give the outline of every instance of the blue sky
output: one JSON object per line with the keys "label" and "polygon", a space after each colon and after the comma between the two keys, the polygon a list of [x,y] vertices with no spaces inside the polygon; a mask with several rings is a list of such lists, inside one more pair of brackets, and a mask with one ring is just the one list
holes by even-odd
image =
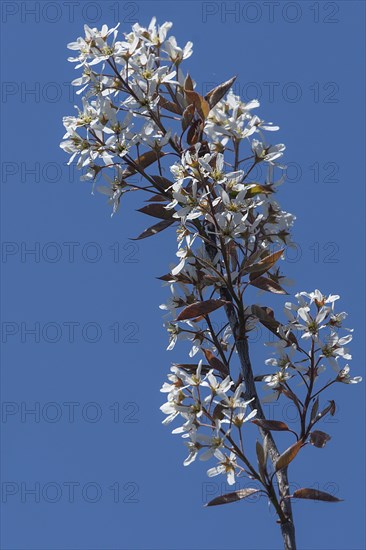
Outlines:
{"label": "blue sky", "polygon": [[[165,234],[137,243],[129,241],[148,225],[148,220],[135,211],[138,202],[129,201],[112,220],[103,195],[91,196],[89,183],[79,182],[79,173],[66,166],[67,158],[58,145],[63,133],[62,116],[73,113],[74,98],[69,83],[76,76],[65,45],[81,35],[84,22],[94,26],[120,24],[127,31],[134,20],[146,25],[153,15],[174,22],[173,33],[180,44],[192,39],[195,52],[186,65],[202,91],[237,74],[236,92],[261,101],[260,116],[281,126],[277,141],[287,144],[288,179],[278,196],[284,208],[298,215],[293,237],[298,246],[283,266],[289,277],[295,279],[295,291],[319,288],[325,293],[339,293],[355,334],[352,346],[354,374],[364,375],[364,342],[365,149],[364,126],[364,2],[100,2],[2,2],[2,275],[2,514],[1,545],[4,550],[87,550],[276,549],[282,547],[278,529],[264,499],[205,510],[203,503],[228,488],[220,481],[207,479],[202,463],[183,468],[185,448],[162,424],[160,387],[171,362],[185,358],[183,349],[166,352],[167,339],[158,307],[169,291],[155,278],[165,273],[175,254],[174,235]],[[335,493],[346,501],[337,505],[307,502],[293,505],[300,550],[361,550],[365,548],[364,385],[336,387],[332,395],[340,406],[333,422],[323,425],[333,438],[325,449],[308,448],[290,470],[290,478],[299,486],[310,486]],[[254,368],[260,373],[265,355],[262,333],[252,351]],[[271,412],[291,420],[292,411],[282,407]],[[270,302],[281,310],[284,300],[281,296]],[[267,295],[257,299],[266,306]],[[288,440],[279,438],[283,449]]]}

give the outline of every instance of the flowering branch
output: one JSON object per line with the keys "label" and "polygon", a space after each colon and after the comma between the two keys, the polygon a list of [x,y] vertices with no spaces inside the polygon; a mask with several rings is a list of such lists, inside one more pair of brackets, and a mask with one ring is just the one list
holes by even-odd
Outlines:
{"label": "flowering branch", "polygon": [[[296,549],[291,498],[338,501],[331,495],[305,487],[289,494],[288,467],[308,442],[321,449],[330,440],[329,435],[313,427],[326,416],[335,412],[334,399],[322,409],[320,395],[337,382],[355,384],[362,378],[350,376],[348,363],[342,367],[340,362],[352,359],[345,346],[352,340],[351,330],[340,336],[345,314],[335,312],[335,303],[339,296],[324,295],[319,291],[295,294],[298,304],[285,303],[286,322],[278,322],[272,309],[253,303],[253,290],[285,295],[286,280],[278,265],[291,241],[291,229],[295,216],[282,210],[274,196],[284,177],[275,180],[274,173],[284,168],[278,162],[285,149],[284,144],[268,144],[264,134],[280,129],[251,113],[260,105],[257,99],[244,104],[231,90],[235,77],[216,87],[203,97],[196,91],[193,79],[182,71],[181,63],[192,55],[192,43],[179,47],[174,37],[167,37],[171,22],[158,27],[154,17],[147,29],[136,23],[122,40],[117,40],[118,28],[97,30],[85,26],[85,36],[67,46],[77,54],[70,59],[84,74],[72,82],[84,95],[77,115],[63,118],[66,132],[61,146],[84,172],[82,179],[93,181],[93,189],[101,175],[107,183],[97,189],[107,195],[115,213],[126,193],[145,191],[149,198],[139,211],[159,220],[137,238],[145,239],[174,226],[177,232],[177,262],[162,279],[170,288],[171,296],[167,303],[160,306],[166,313],[166,327],[169,334],[168,351],[179,341],[190,342],[189,363],[173,365],[161,390],[168,398],[161,408],[165,426],[180,418],[182,424],[172,430],[184,439],[188,452],[185,467],[197,460],[215,459],[217,464],[207,470],[208,477],[224,474],[230,486],[245,477],[256,482],[257,487],[237,490],[214,499],[207,506],[219,505],[241,500],[256,492],[264,493],[277,514],[285,549]],[[274,355],[264,363],[275,372],[255,374],[250,361],[248,335],[259,323],[275,335]],[[282,420],[266,420],[261,403],[271,399],[286,399],[294,403],[299,415],[299,428],[291,430]],[[280,454],[272,434],[275,430],[295,435],[295,442]],[[248,178],[258,163],[267,168],[265,182],[253,182]],[[336,374],[318,389],[318,379],[328,363]],[[248,436],[248,423],[257,425],[261,439],[253,447]],[[258,382],[264,382],[269,394],[261,399]],[[222,311],[227,318],[220,328]],[[294,389],[296,379],[303,385]]]}

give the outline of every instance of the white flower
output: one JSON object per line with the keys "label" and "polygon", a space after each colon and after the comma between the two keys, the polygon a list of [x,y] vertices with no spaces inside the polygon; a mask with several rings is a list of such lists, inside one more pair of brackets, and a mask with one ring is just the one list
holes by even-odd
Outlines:
{"label": "white flower", "polygon": [[[71,57],[67,59],[71,62],[78,62],[75,68],[78,68],[82,66],[88,61],[88,65],[94,65],[106,59],[112,55],[114,51],[114,46],[117,35],[119,24],[109,30],[107,25],[103,25],[102,29],[99,31],[95,28],[91,28],[87,25],[84,24],[85,38],[80,37],[74,42],[69,43],[67,47],[72,50],[78,51],[80,52],[79,56],[75,58]],[[113,39],[112,44],[107,44],[107,38],[113,33]]]}
{"label": "white flower", "polygon": [[301,298],[299,297],[303,296],[307,297],[310,301],[309,305],[310,305],[314,302],[319,308],[323,307],[326,303],[335,304],[333,303],[341,297],[338,295],[332,295],[326,296],[321,293],[317,288],[314,292],[309,293],[305,292],[301,292],[296,295],[296,297]]}
{"label": "white flower", "polygon": [[318,312],[315,318],[311,317],[309,313],[309,307],[300,307],[298,310],[298,315],[304,322],[305,320],[305,325],[301,323],[297,322],[296,324],[296,328],[303,331],[302,338],[306,338],[304,339],[315,337],[318,335],[319,330],[325,328],[326,325],[322,323],[325,319],[329,313],[329,309],[323,306]]}
{"label": "white flower", "polygon": [[177,313],[176,309],[187,305],[187,301],[191,295],[189,293],[188,289],[183,285],[179,285],[180,288],[182,288],[185,295],[183,297],[179,294],[175,284],[170,284],[170,288],[172,295],[165,304],[160,304],[159,308],[169,313],[165,316],[173,319],[177,319]]}
{"label": "white flower", "polygon": [[156,25],[156,17],[153,17],[150,22],[149,26],[147,29],[141,26],[137,23],[134,24],[132,28],[133,32],[131,34],[133,38],[137,36],[139,38],[149,45],[160,46],[164,43],[167,34],[173,25],[172,22],[166,22],[162,25]]}
{"label": "white flower", "polygon": [[201,448],[201,444],[198,440],[199,436],[201,440],[201,437],[198,433],[197,431],[192,431],[189,433],[190,441],[185,443],[188,448],[189,452],[189,454],[187,458],[186,458],[183,463],[185,467],[191,464],[196,458],[198,454],[198,452]]}
{"label": "white flower", "polygon": [[220,142],[224,147],[230,138],[241,140],[248,137],[257,131],[257,126],[250,112],[253,109],[259,107],[259,101],[253,100],[248,103],[242,102],[239,96],[234,95],[231,89],[226,98],[220,101],[210,112],[205,125],[205,132],[213,142]]}
{"label": "white flower", "polygon": [[[216,215],[216,220],[219,226],[221,235],[224,239],[226,243],[237,238],[240,238],[247,230],[250,226],[246,224],[247,215],[235,214],[229,211],[225,211],[220,213]],[[253,228],[255,224],[254,222]]]}
{"label": "white flower", "polygon": [[194,430],[189,433],[190,441],[185,443],[189,450],[189,456],[185,459],[184,464],[186,466],[192,463],[196,458],[200,450],[207,447],[207,449],[200,457],[201,460],[207,460],[212,457],[217,449],[223,445],[222,439],[218,437],[212,437],[206,434],[200,434]]}
{"label": "white flower", "polygon": [[172,401],[168,401],[161,406],[160,409],[163,413],[167,415],[167,417],[161,422],[165,425],[170,423],[179,415],[180,411],[177,410],[177,405],[175,401],[171,400]]}
{"label": "white flower", "polygon": [[285,149],[286,148],[284,144],[280,144],[273,146],[266,147],[263,143],[255,139],[252,142],[252,150],[256,157],[257,162],[264,161],[272,164],[274,160],[275,160],[282,156]]}
{"label": "white flower", "polygon": [[195,373],[191,375],[182,369],[177,368],[176,372],[186,386],[199,386],[204,383],[203,382],[205,378],[206,377],[202,377],[201,373],[202,367],[202,360],[199,361],[199,362]]}
{"label": "white flower", "polygon": [[207,375],[206,380],[201,385],[209,387],[213,395],[217,395],[217,394],[221,396],[227,393],[234,383],[229,374],[223,381],[219,382],[213,374],[211,370]]}
{"label": "white flower", "polygon": [[174,276],[178,275],[186,266],[187,262],[189,263],[190,260],[194,260],[194,256],[192,250],[192,246],[197,235],[192,236],[190,235],[186,235],[185,240],[186,244],[185,248],[183,245],[183,241],[181,242],[178,250],[176,254],[179,259],[180,257],[180,262],[171,270],[171,274]]}
{"label": "white flower", "polygon": [[263,377],[263,381],[271,388],[275,389],[280,388],[284,383],[285,385],[286,381],[292,377],[292,375],[284,370],[281,370],[274,374]]}
{"label": "white flower", "polygon": [[[230,410],[223,410],[224,418],[220,421],[224,424],[232,424],[238,428],[242,428],[243,424],[253,419],[257,414],[257,409],[253,409],[247,416],[246,413],[246,407],[241,407],[238,411],[234,413]],[[252,400],[248,402],[254,401]]]}
{"label": "white flower", "polygon": [[183,322],[189,327],[190,333],[184,331],[184,329],[180,327],[177,323],[165,323],[165,326],[169,334],[169,344],[167,348],[167,352],[173,350],[178,340],[182,341],[190,341],[195,339],[195,334],[199,333],[200,329],[197,324],[196,324],[188,320]]}
{"label": "white flower", "polygon": [[227,481],[229,485],[235,485],[235,475],[236,461],[236,457],[235,453],[231,452],[229,457],[225,455],[219,449],[214,453],[219,462],[218,466],[211,468],[206,472],[209,477],[213,477],[222,474],[227,474]]}
{"label": "white flower", "polygon": [[183,425],[179,427],[172,430],[172,434],[183,434],[182,437],[189,437],[189,433],[192,431],[196,430],[196,426],[197,422],[195,414],[184,413],[180,413],[181,415],[186,421]]}
{"label": "white flower", "polygon": [[254,398],[250,399],[251,400],[246,401],[241,397],[245,389],[245,383],[240,383],[232,396],[227,396],[225,392],[218,391],[217,396],[222,400],[220,404],[231,409],[240,408],[246,408],[248,404],[252,402]]}
{"label": "white flower", "polygon": [[193,220],[200,217],[208,211],[209,206],[206,198],[209,192],[202,192],[199,188],[199,182],[194,179],[191,184],[191,188],[189,192],[182,188],[180,181],[172,186],[174,200],[167,206],[167,210],[173,208],[177,205],[182,206],[173,215],[174,218],[181,218],[182,224],[187,220]]}
{"label": "white flower", "polygon": [[[343,320],[347,317],[347,313],[346,312],[342,312],[338,313],[331,312],[330,317],[329,324],[337,328],[341,328],[343,325]],[[344,329],[351,332],[354,330],[352,329]]]}
{"label": "white flower", "polygon": [[178,46],[175,37],[171,37],[165,41],[163,48],[168,55],[171,61],[175,64],[179,64],[183,60],[188,58],[192,55],[193,51],[193,46],[192,42],[187,42],[183,49]]}
{"label": "white flower", "polygon": [[339,373],[337,377],[337,381],[348,384],[354,384],[358,383],[362,381],[362,377],[358,376],[351,378],[349,374],[350,370],[350,368],[348,364],[339,372]]}
{"label": "white flower", "polygon": [[172,374],[168,374],[167,378],[171,383],[165,382],[160,390],[161,393],[169,393],[168,400],[174,400],[177,394],[184,389],[184,385],[182,379],[177,375],[181,373],[176,366],[172,366],[170,370],[171,370]]}
{"label": "white flower", "polygon": [[352,356],[348,352],[348,351],[344,346],[349,343],[352,339],[352,335],[350,334],[344,337],[340,337],[336,332],[332,331],[330,335],[326,339],[325,343],[321,343],[321,356],[326,358],[334,369],[338,372],[339,368],[337,361],[340,358],[347,360],[351,360]]}

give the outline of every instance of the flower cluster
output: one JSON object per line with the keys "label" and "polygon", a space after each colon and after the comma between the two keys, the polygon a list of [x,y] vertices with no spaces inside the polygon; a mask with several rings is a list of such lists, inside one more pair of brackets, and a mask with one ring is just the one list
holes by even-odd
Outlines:
{"label": "flower cluster", "polygon": [[[350,384],[354,384],[363,380],[360,376],[351,377],[349,365],[340,363],[353,359],[346,346],[352,341],[352,329],[342,327],[348,313],[335,311],[335,303],[339,299],[339,295],[323,295],[318,289],[311,293],[301,292],[296,294],[297,303],[286,302],[284,311],[289,322],[281,327],[282,336],[278,342],[268,344],[275,347],[275,357],[265,360],[266,365],[277,368],[277,372],[266,375],[261,379],[273,390],[267,400],[276,399],[288,388],[288,381],[298,374],[307,385],[316,381],[319,375],[326,370],[328,364],[335,370],[336,374],[331,382],[340,382]],[[290,332],[300,335],[300,342],[293,343],[289,346],[287,338]],[[342,329],[346,334],[341,334]]]}
{"label": "flower cluster", "polygon": [[181,94],[183,75],[179,67],[182,60],[188,58],[192,53],[192,44],[188,42],[183,49],[178,46],[174,37],[166,38],[172,23],[167,22],[158,27],[154,17],[147,29],[137,24],[133,26],[132,32],[124,34],[124,40],[117,40],[118,25],[111,30],[104,24],[101,30],[84,25],[85,36],[69,44],[68,48],[78,53],[75,57],[70,57],[69,61],[76,63],[76,69],[83,68],[83,76],[72,81],[73,86],[81,87],[77,93],[84,93],[82,111],[77,107],[78,115],[64,117],[64,124],[66,131],[61,147],[70,155],[70,163],[77,157],[77,167],[86,169],[84,179],[94,180],[102,170],[112,169],[115,176],[111,179],[106,177],[110,187],[101,190],[109,195],[115,211],[118,207],[122,193],[129,189],[123,184],[124,177],[131,174],[131,154],[139,147],[147,147],[152,150],[159,151],[168,143],[170,136],[158,122],[159,102],[163,101],[159,94],[161,86],[170,91],[175,86],[177,95]]}
{"label": "flower cluster", "polygon": [[[166,417],[162,424],[169,424],[178,417],[182,420],[183,424],[173,430],[172,434],[181,434],[186,440],[189,455],[184,461],[185,466],[189,465],[199,456],[200,460],[205,461],[214,457],[218,460],[218,465],[208,470],[207,474],[211,477],[222,473],[227,475],[227,482],[231,485],[235,483],[235,475],[242,475],[246,473],[245,465],[239,463],[244,451],[240,447],[242,440],[241,430],[244,424],[249,420],[255,417],[257,410],[252,410],[248,415],[246,411],[250,402],[243,399],[242,395],[244,388],[243,384],[238,384],[234,391],[234,382],[229,375],[219,377],[214,375],[214,371],[202,365],[201,360],[195,371],[187,367],[174,365],[168,377],[169,382],[163,384],[161,391],[167,394],[167,402],[160,408]],[[234,441],[239,437],[238,446]]]}
{"label": "flower cluster", "polygon": [[[171,227],[176,228],[177,242],[176,261],[161,279],[170,287],[171,295],[161,307],[165,312],[165,325],[169,335],[168,351],[180,340],[190,343],[188,354],[193,363],[173,365],[161,391],[167,394],[167,401],[161,408],[167,424],[179,419],[182,423],[172,431],[182,436],[188,448],[187,465],[197,459],[216,458],[217,464],[208,470],[209,477],[224,473],[232,486],[236,476],[246,475],[260,483],[279,516],[281,525],[288,525],[291,514],[287,477],[283,471],[306,442],[322,448],[331,437],[323,432],[313,431],[313,426],[327,414],[334,414],[334,400],[319,413],[319,394],[336,382],[354,384],[361,381],[361,376],[351,377],[348,362],[352,358],[346,346],[352,341],[352,330],[342,328],[347,313],[334,311],[338,295],[324,295],[318,290],[296,294],[297,304],[285,303],[286,323],[280,323],[270,308],[254,305],[251,290],[287,295],[283,287],[287,280],[278,267],[286,247],[291,244],[291,229],[296,217],[282,209],[276,198],[278,186],[284,182],[284,166],[280,163],[286,146],[271,139],[279,127],[263,120],[254,111],[260,107],[258,99],[244,103],[232,90],[233,78],[216,86],[203,97],[191,76],[182,69],[183,62],[192,55],[192,42],[181,48],[170,34],[171,22],[158,25],[154,17],[147,28],[137,24],[119,40],[117,26],[110,29],[105,25],[99,30],[85,26],[85,35],[68,45],[75,55],[68,59],[84,72],[72,82],[84,96],[75,116],[64,116],[65,135],[61,146],[83,172],[82,179],[97,182],[101,175],[107,183],[97,189],[107,195],[115,213],[127,192],[144,192],[149,198],[139,211],[159,220],[137,237],[143,240]],[[249,357],[248,334],[259,323],[276,334],[275,353],[265,364],[275,371],[254,377]],[[270,394],[262,400],[284,397],[293,401],[299,412],[300,426],[296,432],[281,421],[266,421],[255,386],[255,381],[264,381]],[[242,430],[249,419],[260,427],[263,444],[256,444],[258,472],[244,450]],[[297,437],[295,452],[286,452],[276,461],[279,454],[273,439],[267,436],[270,430],[288,431]],[[337,372],[320,390],[314,385],[328,364]],[[252,180],[258,165],[265,168],[263,181]],[[306,397],[298,396],[293,383],[297,379],[301,381]],[[274,472],[278,477],[281,494],[277,497],[273,481]],[[268,456],[272,461],[273,475],[267,468]],[[222,322],[223,311],[227,322]]]}
{"label": "flower cluster", "polygon": [[257,115],[253,115],[251,111],[260,106],[259,100],[255,100],[245,103],[230,90],[225,99],[219,102],[210,112],[205,127],[205,132],[212,143],[211,148],[216,151],[221,151],[225,149],[230,140],[241,141],[249,137],[258,132],[262,141],[255,139],[252,142],[252,151],[259,161],[263,160],[267,162],[272,163],[281,156],[285,148],[283,144],[277,145],[273,147],[266,147],[263,131],[278,131],[279,127],[260,119]]}

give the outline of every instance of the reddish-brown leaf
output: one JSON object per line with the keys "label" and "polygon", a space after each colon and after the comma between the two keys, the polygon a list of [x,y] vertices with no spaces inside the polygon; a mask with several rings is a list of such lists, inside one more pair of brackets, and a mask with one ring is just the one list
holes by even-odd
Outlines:
{"label": "reddish-brown leaf", "polygon": [[184,84],[184,89],[187,90],[193,91],[194,89],[193,82],[189,74],[187,74]]}
{"label": "reddish-brown leaf", "polygon": [[265,483],[266,477],[266,459],[263,447],[262,446],[259,441],[256,441],[256,450],[259,473],[261,478]]}
{"label": "reddish-brown leaf", "polygon": [[336,410],[336,406],[334,400],[330,400],[328,406],[316,415],[312,421],[313,424],[318,421],[329,413],[332,415],[330,416],[334,416]]}
{"label": "reddish-brown leaf", "polygon": [[289,431],[289,428],[284,422],[280,421],[273,420],[259,419],[255,419],[251,422],[266,430],[273,431]]}
{"label": "reddish-brown leaf", "polygon": [[331,438],[331,436],[326,433],[322,431],[314,430],[316,431],[311,432],[309,439],[310,443],[313,445],[318,448],[323,448],[326,444]]}
{"label": "reddish-brown leaf", "polygon": [[144,230],[137,238],[131,240],[140,240],[153,236],[169,227],[170,225],[174,223],[175,219],[169,219],[167,220],[163,220],[152,226]]}
{"label": "reddish-brown leaf", "polygon": [[259,489],[249,488],[244,489],[240,490],[234,492],[222,495],[210,501],[206,506],[213,506],[231,503],[248,497],[255,493],[259,492]]}
{"label": "reddish-brown leaf", "polygon": [[[134,162],[139,168],[143,169],[149,166],[165,155],[164,151],[155,151],[151,150],[144,153],[134,160]],[[139,170],[131,166],[124,171],[123,176],[125,178],[134,174]]]}
{"label": "reddish-brown leaf", "polygon": [[282,387],[281,389],[281,393],[282,393],[296,404],[297,408],[301,407],[300,406],[300,404],[298,398],[294,392],[288,387],[289,388]]}
{"label": "reddish-brown leaf", "polygon": [[249,264],[244,266],[245,271],[254,275],[250,278],[255,278],[255,277],[263,274],[271,268],[279,260],[283,253],[284,249],[278,251],[270,254],[256,263]]}
{"label": "reddish-brown leaf", "polygon": [[159,106],[169,111],[170,112],[181,115],[183,111],[180,105],[174,102],[167,100],[162,96],[160,96],[159,101]]}
{"label": "reddish-brown leaf", "polygon": [[212,368],[228,376],[229,372],[229,371],[228,367],[209,350],[207,349],[203,349],[204,354],[206,359]]}
{"label": "reddish-brown leaf", "polygon": [[287,498],[296,498],[305,499],[318,500],[328,502],[340,502],[344,499],[340,499],[326,492],[320,491],[315,489],[307,488],[302,488],[297,490],[291,495]]}
{"label": "reddish-brown leaf", "polygon": [[281,454],[276,463],[276,471],[278,471],[283,468],[287,467],[290,463],[296,456],[301,448],[303,444],[301,440],[300,440],[288,448],[285,452]]}
{"label": "reddish-brown leaf", "polygon": [[182,273],[179,273],[175,276],[170,273],[164,275],[156,278],[158,279],[167,282],[177,282],[177,281],[181,282],[185,284],[190,284],[191,280]]}
{"label": "reddish-brown leaf", "polygon": [[254,377],[254,381],[257,382],[263,381],[264,378],[268,376],[270,376],[270,374],[268,373],[266,374],[264,374],[258,375]]}
{"label": "reddish-brown leaf", "polygon": [[224,413],[222,412],[226,409],[225,408],[223,405],[219,404],[217,404],[214,409],[212,413],[212,417],[216,420],[217,419],[222,420],[224,417]]}
{"label": "reddish-brown leaf", "polygon": [[153,195],[148,199],[144,202],[149,202],[147,203],[154,202],[166,202],[167,198],[167,197],[161,194],[156,194],[154,195]]}
{"label": "reddish-brown leaf", "polygon": [[184,110],[182,118],[182,131],[185,132],[185,131],[191,123],[193,119],[195,110],[195,106],[193,105],[188,105],[186,109]]}
{"label": "reddish-brown leaf", "polygon": [[251,285],[262,290],[277,294],[288,294],[278,283],[266,277],[260,276],[256,276],[254,279],[249,281]]}
{"label": "reddish-brown leaf", "polygon": [[209,113],[210,109],[210,105],[206,99],[196,92],[192,90],[185,90],[185,93],[188,103],[195,106],[195,108],[202,119],[205,120]]}
{"label": "reddish-brown leaf", "polygon": [[219,299],[212,299],[210,300],[197,302],[189,305],[181,311],[177,318],[177,321],[184,320],[192,319],[198,317],[202,315],[206,315],[216,310],[226,304],[227,302],[223,300]]}
{"label": "reddish-brown leaf", "polygon": [[[277,329],[282,325],[274,318],[274,314],[272,309],[268,307],[264,307],[256,305],[252,305],[251,307],[253,314],[257,317],[261,324],[270,330],[274,334],[279,337]],[[290,332],[288,336],[288,342],[297,344],[297,340],[294,334]]]}
{"label": "reddish-brown leaf", "polygon": [[229,80],[217,86],[211,90],[206,94],[205,99],[209,104],[211,109],[212,108],[224,97],[231,87],[234,82],[236,78],[236,75]]}
{"label": "reddish-brown leaf", "polygon": [[200,137],[201,129],[201,123],[198,119],[191,124],[187,133],[187,143],[190,145],[195,145],[198,141]]}
{"label": "reddish-brown leaf", "polygon": [[167,190],[167,189],[173,185],[173,182],[166,178],[162,176],[158,175],[154,175],[149,177],[155,182],[158,189],[162,191],[162,192]]}
{"label": "reddish-brown leaf", "polygon": [[[174,366],[175,366],[190,373],[194,373],[197,371],[198,365],[199,364],[174,364]],[[211,370],[211,369],[210,365],[202,364],[201,369],[201,373],[206,374]]]}
{"label": "reddish-brown leaf", "polygon": [[313,405],[311,410],[311,414],[310,419],[312,423],[314,419],[315,419],[318,413],[319,407],[319,396],[314,400]]}
{"label": "reddish-brown leaf", "polygon": [[174,210],[167,210],[162,203],[153,203],[145,206],[137,210],[138,211],[153,217],[158,218],[165,220],[171,219],[174,212]]}

